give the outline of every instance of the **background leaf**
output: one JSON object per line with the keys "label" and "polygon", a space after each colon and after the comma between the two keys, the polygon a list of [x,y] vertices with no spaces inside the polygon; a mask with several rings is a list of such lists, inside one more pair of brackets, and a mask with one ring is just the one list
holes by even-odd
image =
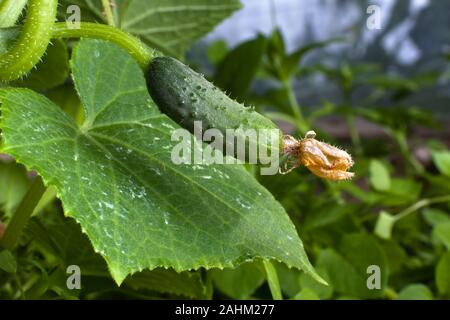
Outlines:
{"label": "background leaf", "polygon": [[265,37],[260,36],[250,41],[245,42],[229,52],[223,60],[219,63],[214,83],[239,101],[243,101],[249,87],[255,75],[258,70],[265,52],[267,42]]}
{"label": "background leaf", "polygon": [[17,263],[14,257],[10,251],[6,250],[2,250],[1,252],[0,250],[0,269],[1,269],[9,273],[15,273],[17,269]]}
{"label": "background leaf", "polygon": [[231,298],[236,299],[248,299],[263,283],[265,279],[265,274],[259,262],[254,262],[250,263],[245,263],[234,269],[214,270],[211,271],[211,276],[214,283],[218,290],[219,290]]}
{"label": "background leaf", "polygon": [[391,183],[389,171],[384,163],[378,160],[373,159],[370,162],[369,170],[370,174],[370,180],[371,184],[376,190],[383,191],[389,190]]}
{"label": "background leaf", "polygon": [[376,224],[374,232],[375,232],[375,234],[384,239],[390,239],[391,237],[393,227],[397,219],[389,213],[385,211],[381,211],[379,214]]}
{"label": "background leaf", "polygon": [[436,267],[435,276],[435,282],[439,292],[442,295],[448,296],[450,293],[450,252],[445,252],[441,257]]}
{"label": "background leaf", "polygon": [[441,150],[437,151],[433,151],[432,153],[432,157],[435,164],[439,171],[446,176],[450,177],[450,152],[445,150]]}
{"label": "background leaf", "polygon": [[241,8],[239,0],[190,0],[181,2],[177,0],[129,0],[120,13],[120,26],[124,30],[138,36],[151,46],[161,50],[166,53],[179,57],[183,54],[185,49],[195,41],[213,29],[213,27],[227,17],[236,10]]}
{"label": "background leaf", "polygon": [[435,226],[433,230],[433,235],[437,240],[443,244],[444,244],[448,251],[449,249],[450,251],[450,222],[444,222],[446,223],[441,223]]}
{"label": "background leaf", "polygon": [[404,288],[399,294],[397,298],[399,300],[431,300],[433,299],[433,295],[430,289],[426,286],[422,284],[411,284]]}

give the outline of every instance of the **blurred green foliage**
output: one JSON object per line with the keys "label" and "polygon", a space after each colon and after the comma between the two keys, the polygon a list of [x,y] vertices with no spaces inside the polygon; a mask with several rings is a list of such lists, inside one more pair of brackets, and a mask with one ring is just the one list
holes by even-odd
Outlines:
{"label": "blurred green foliage", "polygon": [[[371,64],[345,64],[334,66],[304,63],[305,56],[313,50],[324,48],[345,39],[334,39],[301,47],[292,53],[287,53],[281,33],[276,31],[267,37],[261,35],[231,50],[219,42],[210,45],[210,62],[218,66],[212,80],[239,100],[252,102],[260,112],[270,117],[284,128],[300,137],[310,128],[320,132],[319,137],[332,141],[333,137],[318,127],[323,119],[336,118],[347,126],[347,139],[337,139],[335,143],[346,146],[355,157],[356,180],[349,182],[330,183],[311,176],[301,169],[286,176],[263,176],[257,178],[271,191],[287,210],[296,224],[317,270],[330,283],[328,287],[318,284],[299,272],[277,265],[282,291],[286,298],[297,299],[375,298],[388,299],[418,299],[449,298],[449,259],[450,151],[437,139],[428,139],[414,133],[421,128],[426,128],[438,137],[443,127],[424,107],[405,105],[404,101],[424,88],[435,84],[439,77],[439,71],[430,71],[408,78],[384,73],[379,66]],[[321,106],[305,106],[300,104],[296,92],[299,80],[320,74],[340,89],[341,98],[336,101],[322,101]],[[381,271],[381,289],[368,290],[366,284],[369,275],[367,268],[372,265],[379,266]],[[379,135],[363,137],[355,119],[362,119],[379,127]],[[415,154],[416,148],[424,148],[429,155],[427,159],[419,159]],[[355,99],[355,91],[362,88],[366,91],[365,99]],[[238,78],[235,70],[242,70],[245,74],[242,79]],[[232,69],[219,66],[232,63]],[[236,83],[220,81],[235,78]],[[255,51],[256,41],[259,45]]]}

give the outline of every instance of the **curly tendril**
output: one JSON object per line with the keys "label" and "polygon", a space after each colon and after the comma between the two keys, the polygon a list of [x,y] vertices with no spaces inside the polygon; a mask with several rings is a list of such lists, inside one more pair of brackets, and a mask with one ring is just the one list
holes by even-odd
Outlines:
{"label": "curly tendril", "polygon": [[93,23],[81,23],[79,28],[69,28],[66,23],[55,23],[56,17],[58,0],[29,0],[26,20],[19,37],[13,46],[6,52],[0,55],[0,81],[11,81],[19,79],[26,74],[40,61],[46,50],[50,42],[51,38],[79,38],[83,37],[107,40],[115,43],[127,51],[140,65],[145,70],[151,61],[155,51],[148,47],[137,38],[129,34],[111,26]]}
{"label": "curly tendril", "polygon": [[17,41],[8,51],[0,55],[0,80],[5,81],[10,81],[18,79],[30,71],[40,60],[44,54],[50,42],[52,32],[52,28],[55,22],[57,9],[58,0],[29,0],[27,14],[25,23]]}

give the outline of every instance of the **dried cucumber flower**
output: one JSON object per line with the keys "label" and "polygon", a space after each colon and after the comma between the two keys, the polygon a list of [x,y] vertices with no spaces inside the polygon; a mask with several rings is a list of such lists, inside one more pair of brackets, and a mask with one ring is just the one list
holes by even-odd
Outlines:
{"label": "dried cucumber flower", "polygon": [[285,163],[284,170],[280,170],[280,173],[284,174],[288,173],[302,164],[306,167],[313,173],[318,176],[328,180],[347,180],[353,177],[354,173],[347,171],[354,163],[350,155],[345,151],[315,139],[316,135],[315,131],[308,131],[303,139],[298,140],[293,137],[288,135],[284,136],[284,154],[287,159]]}

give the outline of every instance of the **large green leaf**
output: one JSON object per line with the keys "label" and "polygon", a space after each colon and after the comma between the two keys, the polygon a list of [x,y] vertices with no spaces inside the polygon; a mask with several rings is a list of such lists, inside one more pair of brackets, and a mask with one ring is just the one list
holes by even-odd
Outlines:
{"label": "large green leaf", "polygon": [[203,35],[207,34],[220,22],[242,6],[238,0],[129,0],[127,5],[123,7],[123,11],[120,13],[121,19],[121,28],[126,31],[139,36],[150,45],[173,55],[180,56],[186,48]]}
{"label": "large green leaf", "polygon": [[437,151],[433,151],[432,154],[433,160],[436,166],[442,174],[446,176],[450,176],[450,152],[445,150],[441,150]]}
{"label": "large green leaf", "polygon": [[369,166],[370,178],[370,183],[376,190],[381,191],[385,191],[390,189],[391,183],[390,174],[388,169],[386,165],[380,160],[372,159]]}
{"label": "large green leaf", "polygon": [[421,284],[410,284],[400,291],[397,298],[399,300],[433,300],[433,294],[429,288],[425,285]]}
{"label": "large green leaf", "polygon": [[1,250],[0,253],[0,270],[3,270],[9,273],[15,273],[17,269],[17,263],[14,257],[10,251],[6,250]]}
{"label": "large green leaf", "polygon": [[433,229],[433,236],[440,242],[450,251],[450,222],[446,222],[436,225]]}
{"label": "large green leaf", "polygon": [[0,93],[4,152],[12,154],[29,168],[37,171],[47,184],[55,186],[65,209],[65,214],[76,219],[90,239],[95,250],[104,257],[115,280],[120,284],[128,274],[148,268],[172,267],[177,271],[218,267],[234,267],[244,262],[257,258],[278,260],[307,272],[319,279],[308,260],[294,226],[281,206],[242,166],[226,165],[197,166],[187,165],[175,165],[171,160],[171,150],[177,144],[171,140],[171,131],[179,127],[166,116],[160,113],[148,94],[144,77],[137,63],[121,49],[104,41],[82,40],[75,51],[72,63],[74,81],[85,110],[86,122],[79,128],[70,117],[48,99],[27,89],[3,89]]}

